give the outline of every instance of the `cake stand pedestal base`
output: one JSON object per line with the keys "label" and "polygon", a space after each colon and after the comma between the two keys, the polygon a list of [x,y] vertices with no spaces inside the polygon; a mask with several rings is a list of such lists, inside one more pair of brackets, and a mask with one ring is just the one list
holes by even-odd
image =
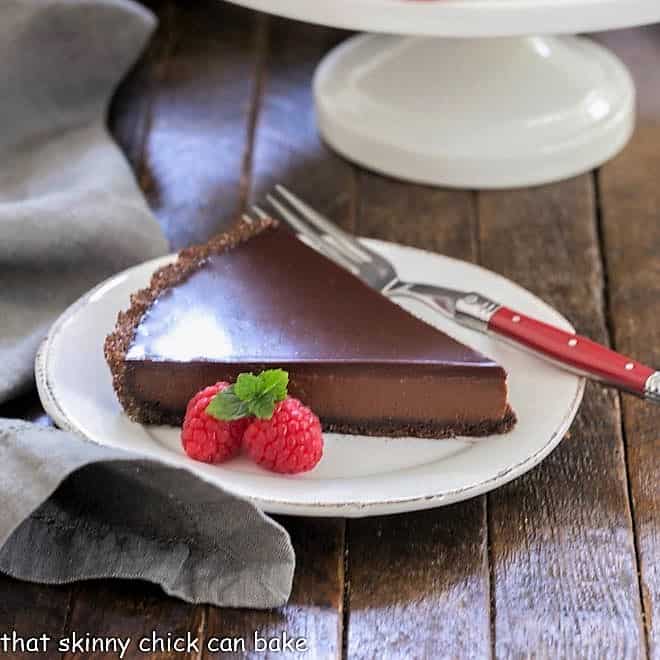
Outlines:
{"label": "cake stand pedestal base", "polygon": [[466,188],[504,188],[539,184],[566,178],[596,167],[616,154],[628,141],[634,126],[634,85],[626,68],[612,53],[587,39],[569,36],[461,39],[366,35],[355,36],[332,51],[320,64],[315,75],[314,91],[320,130],[327,143],[349,159],[376,171],[419,183]]}

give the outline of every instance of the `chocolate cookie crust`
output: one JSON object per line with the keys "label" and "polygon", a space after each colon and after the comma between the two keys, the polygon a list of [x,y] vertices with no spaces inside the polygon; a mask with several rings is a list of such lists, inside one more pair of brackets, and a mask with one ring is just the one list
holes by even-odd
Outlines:
{"label": "chocolate cookie crust", "polygon": [[435,439],[451,438],[459,436],[482,437],[506,433],[513,429],[517,421],[517,417],[511,407],[507,405],[504,416],[498,420],[485,420],[475,423],[471,423],[459,420],[451,424],[444,424],[431,421],[412,425],[407,423],[389,422],[384,422],[379,425],[336,423],[331,420],[325,420],[322,425],[324,431],[329,432],[384,437],[413,437]]}

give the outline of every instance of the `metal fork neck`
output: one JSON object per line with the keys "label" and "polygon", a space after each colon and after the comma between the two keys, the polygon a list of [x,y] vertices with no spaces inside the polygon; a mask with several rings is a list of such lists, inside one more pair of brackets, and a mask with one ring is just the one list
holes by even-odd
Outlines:
{"label": "metal fork neck", "polygon": [[490,320],[501,305],[477,293],[471,292],[459,298],[456,302],[455,320],[463,325],[482,332],[487,332]]}
{"label": "metal fork neck", "polygon": [[395,297],[397,296],[415,299],[440,312],[451,317],[458,322],[473,329],[483,332],[487,331],[490,319],[500,307],[499,304],[477,293],[456,291],[438,286],[403,282],[399,280],[395,280],[382,291],[387,295]]}

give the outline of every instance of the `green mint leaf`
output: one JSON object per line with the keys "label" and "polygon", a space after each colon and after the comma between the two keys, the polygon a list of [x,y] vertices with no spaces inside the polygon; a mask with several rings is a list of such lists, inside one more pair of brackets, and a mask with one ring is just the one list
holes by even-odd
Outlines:
{"label": "green mint leaf", "polygon": [[259,394],[262,395],[268,394],[272,396],[276,402],[284,400],[287,395],[287,389],[289,377],[287,372],[281,369],[271,369],[263,372],[258,376],[259,382]]}
{"label": "green mint leaf", "polygon": [[241,401],[249,401],[258,395],[259,390],[260,378],[251,373],[241,373],[238,377],[234,386],[234,393]]}
{"label": "green mint leaf", "polygon": [[256,398],[250,403],[250,412],[255,416],[262,419],[270,419],[272,416],[275,408],[276,402],[274,398],[266,394]]}
{"label": "green mint leaf", "polygon": [[205,410],[207,414],[217,419],[228,421],[239,419],[249,414],[249,405],[238,397],[234,391],[234,386],[230,386],[216,395],[211,401]]}

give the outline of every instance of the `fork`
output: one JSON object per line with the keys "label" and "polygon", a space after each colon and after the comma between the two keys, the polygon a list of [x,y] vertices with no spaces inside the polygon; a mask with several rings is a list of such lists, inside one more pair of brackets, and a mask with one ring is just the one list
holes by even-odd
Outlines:
{"label": "fork", "polygon": [[[283,186],[278,184],[266,199],[276,216],[290,226],[299,238],[323,255],[349,271],[369,286],[392,298],[405,297],[414,299],[474,330],[489,333],[532,352],[564,369],[631,393],[660,404],[660,372],[584,337],[561,329],[513,310],[477,292],[457,290],[429,284],[403,281],[392,264],[383,256],[337,226]],[[271,215],[257,205],[252,209],[261,219]]]}

